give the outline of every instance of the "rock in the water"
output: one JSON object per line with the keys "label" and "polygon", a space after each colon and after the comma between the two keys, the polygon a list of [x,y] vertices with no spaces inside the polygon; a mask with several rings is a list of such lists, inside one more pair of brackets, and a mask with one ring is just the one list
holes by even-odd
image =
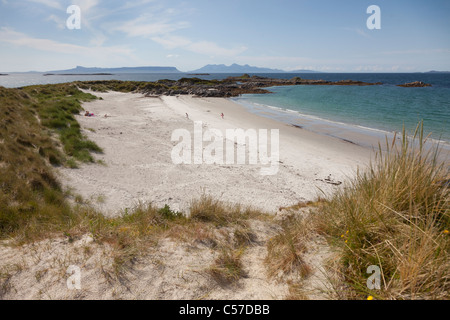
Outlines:
{"label": "rock in the water", "polygon": [[416,81],[414,82],[408,83],[401,85],[397,85],[400,87],[431,87],[431,84],[428,84],[421,81]]}

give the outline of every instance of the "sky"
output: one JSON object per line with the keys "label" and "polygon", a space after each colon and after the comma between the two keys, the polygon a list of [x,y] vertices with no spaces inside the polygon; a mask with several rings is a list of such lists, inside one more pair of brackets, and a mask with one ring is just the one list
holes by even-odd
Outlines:
{"label": "sky", "polygon": [[[78,66],[100,67],[173,66],[182,71],[191,71],[208,64],[230,64],[234,63],[288,70],[307,69],[328,72],[422,72],[432,70],[450,70],[450,1],[444,0],[276,0],[196,0],[185,1],[163,0],[0,0],[0,72],[45,71],[68,69]],[[79,5],[81,17],[80,29],[68,29],[66,22],[71,15],[66,9],[72,5]],[[372,16],[366,12],[370,5],[377,5],[380,9],[380,29],[368,29],[367,20]]]}

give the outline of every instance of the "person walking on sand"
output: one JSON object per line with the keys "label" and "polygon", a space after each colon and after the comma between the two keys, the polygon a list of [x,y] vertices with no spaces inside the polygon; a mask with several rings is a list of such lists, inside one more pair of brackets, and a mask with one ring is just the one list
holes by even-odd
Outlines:
{"label": "person walking on sand", "polygon": [[221,118],[224,119],[224,115],[225,114],[221,113]]}
{"label": "person walking on sand", "polygon": [[186,118],[189,119],[189,116],[187,112],[186,114]]}

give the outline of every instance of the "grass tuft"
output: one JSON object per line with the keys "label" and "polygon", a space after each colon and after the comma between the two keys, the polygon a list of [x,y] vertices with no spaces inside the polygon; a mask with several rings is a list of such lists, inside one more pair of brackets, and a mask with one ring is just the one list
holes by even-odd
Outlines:
{"label": "grass tuft", "polygon": [[265,260],[269,272],[269,276],[274,277],[283,277],[291,275],[301,276],[299,278],[307,278],[311,273],[311,268],[305,260],[304,257],[307,251],[307,244],[311,237],[312,232],[311,219],[305,218],[295,214],[285,218],[282,222],[282,231],[268,241],[267,248],[268,251]]}
{"label": "grass tuft", "polygon": [[[401,145],[395,142],[387,143],[387,152],[379,151],[377,157],[367,170],[358,172],[357,177],[321,207],[317,219],[320,229],[327,235],[332,245],[339,250],[340,258],[338,268],[347,289],[344,294],[345,298],[364,299],[369,295],[379,299],[448,299],[450,288],[450,261],[449,257],[450,243],[448,232],[450,225],[449,186],[444,182],[448,181],[448,167],[443,163],[438,161],[439,146],[426,150],[426,140],[423,136],[423,126],[419,125],[413,137],[409,138],[404,129]],[[370,265],[378,266],[381,270],[381,290],[369,290],[366,284],[369,275],[367,270]]]}
{"label": "grass tuft", "polygon": [[230,246],[226,246],[221,249],[219,256],[215,260],[213,265],[208,270],[210,274],[216,282],[222,285],[227,285],[236,283],[239,280],[246,275],[243,266],[241,259],[244,252],[244,248],[236,249]]}

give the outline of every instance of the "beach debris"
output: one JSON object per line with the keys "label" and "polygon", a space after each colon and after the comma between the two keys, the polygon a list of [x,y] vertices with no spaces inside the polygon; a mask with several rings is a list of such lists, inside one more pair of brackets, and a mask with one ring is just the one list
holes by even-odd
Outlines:
{"label": "beach debris", "polygon": [[342,184],[342,182],[340,181],[338,181],[331,179],[331,173],[327,178],[323,179],[316,179],[316,181],[320,181],[325,183],[338,186]]}

